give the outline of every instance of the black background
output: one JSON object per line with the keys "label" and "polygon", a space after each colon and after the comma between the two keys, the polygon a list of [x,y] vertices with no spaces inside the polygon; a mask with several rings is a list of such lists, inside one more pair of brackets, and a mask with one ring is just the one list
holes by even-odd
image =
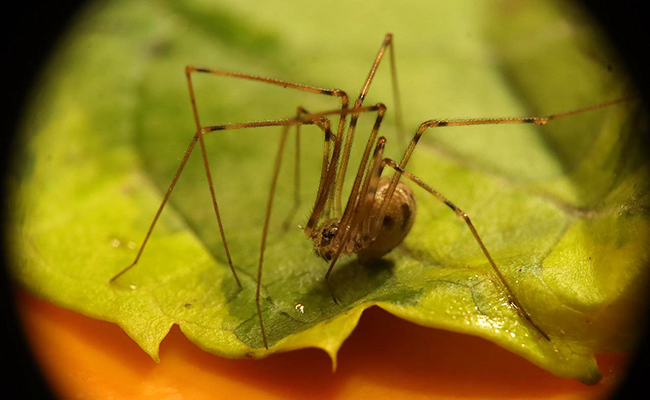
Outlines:
{"label": "black background", "polygon": [[[9,160],[14,133],[17,129],[29,91],[42,66],[48,59],[57,41],[71,22],[75,13],[86,2],[76,0],[72,1],[38,1],[15,3],[5,3],[3,10],[2,35],[2,100],[2,120],[3,128],[0,134],[0,164],[3,174]],[[647,101],[650,97],[650,65],[647,61],[650,51],[648,21],[650,14],[646,11],[645,2],[630,0],[621,1],[584,2],[585,6],[602,25],[627,65],[641,96]],[[24,340],[14,307],[13,293],[3,267],[0,276],[0,296],[4,338],[0,340],[3,348],[1,359],[6,364],[1,375],[0,399],[47,399],[52,397],[31,356]],[[645,336],[641,341],[625,380],[616,394],[615,399],[649,398],[650,390],[647,383],[650,361],[649,347],[650,335],[646,325]],[[3,229],[5,218],[4,194],[1,200],[0,216]],[[2,265],[6,263],[5,252],[0,250]],[[13,10],[7,10],[7,4],[12,4]]]}

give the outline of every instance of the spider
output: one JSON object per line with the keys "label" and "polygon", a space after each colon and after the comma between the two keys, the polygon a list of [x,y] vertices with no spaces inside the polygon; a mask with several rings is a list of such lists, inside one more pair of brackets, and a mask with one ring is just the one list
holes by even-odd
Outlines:
{"label": "spider", "polygon": [[[196,130],[167,191],[154,217],[133,261],[110,279],[111,284],[137,264],[156,224],[193,150],[199,144],[215,215],[226,257],[234,278],[241,289],[241,284],[232,260],[222,222],[203,136],[216,131],[277,126],[283,127],[274,166],[263,228],[257,275],[255,300],[264,346],[269,349],[260,304],[260,291],[269,224],[283,152],[290,127],[295,126],[299,136],[299,128],[303,125],[315,125],[324,132],[324,143],[320,179],[313,207],[303,231],[313,243],[314,253],[330,264],[324,278],[334,302],[338,302],[330,281],[332,271],[341,256],[355,254],[363,261],[377,260],[390,252],[404,240],[413,225],[416,213],[416,202],[412,190],[403,177],[420,187],[450,208],[467,226],[495,274],[510,304],[530,327],[544,340],[551,340],[531,316],[519,299],[493,259],[469,216],[451,201],[406,169],[410,158],[423,134],[434,128],[476,125],[515,124],[532,124],[543,125],[554,120],[625,102],[631,98],[621,98],[570,111],[540,117],[512,118],[432,119],[420,124],[399,162],[382,156],[387,140],[378,133],[387,109],[382,102],[366,107],[364,100],[378,68],[388,51],[391,72],[397,124],[400,132],[402,128],[394,53],[393,34],[387,33],[359,94],[351,109],[348,95],[341,89],[328,89],[276,79],[195,66],[187,66],[185,71]],[[191,77],[196,72],[252,81],[338,98],[341,107],[315,113],[298,106],[295,116],[283,119],[203,126],[200,121]],[[342,207],[342,191],[359,116],[366,113],[375,115],[374,125],[369,136],[346,203]],[[296,213],[300,200],[296,189],[292,214]],[[381,177],[386,167],[395,171],[392,177]],[[334,129],[328,117],[338,117],[338,123]]]}

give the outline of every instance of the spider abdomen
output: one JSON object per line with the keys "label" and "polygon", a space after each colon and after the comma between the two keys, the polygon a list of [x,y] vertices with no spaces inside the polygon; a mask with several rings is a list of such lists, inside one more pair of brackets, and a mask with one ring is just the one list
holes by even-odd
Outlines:
{"label": "spider abdomen", "polygon": [[416,211],[416,202],[411,188],[404,182],[398,183],[388,205],[386,213],[381,221],[376,221],[390,183],[390,177],[384,177],[379,180],[370,217],[367,224],[373,223],[379,226],[371,236],[364,236],[364,232],[368,232],[366,225],[361,229],[362,235],[358,238],[360,247],[357,251],[358,257],[363,260],[379,259],[401,243],[409,232],[414,222]]}

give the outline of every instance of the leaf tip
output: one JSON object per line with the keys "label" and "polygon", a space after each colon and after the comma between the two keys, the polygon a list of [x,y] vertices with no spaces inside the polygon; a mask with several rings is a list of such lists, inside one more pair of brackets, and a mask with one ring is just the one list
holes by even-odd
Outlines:
{"label": "leaf tip", "polygon": [[583,377],[578,377],[578,380],[584,384],[589,385],[594,385],[601,381],[602,375],[598,367],[594,366],[589,370],[589,374]]}
{"label": "leaf tip", "polygon": [[332,367],[332,373],[335,373],[337,369],[337,357],[338,351],[335,349],[323,349],[326,351],[330,358]]}

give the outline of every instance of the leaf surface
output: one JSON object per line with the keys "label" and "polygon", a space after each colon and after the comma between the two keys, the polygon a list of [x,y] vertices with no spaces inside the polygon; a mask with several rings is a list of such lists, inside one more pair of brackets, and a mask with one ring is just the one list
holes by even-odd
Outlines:
{"label": "leaf surface", "polygon": [[[601,37],[579,12],[552,2],[379,2],[371,8],[343,1],[297,7],[279,1],[229,3],[194,1],[118,1],[89,7],[50,63],[24,126],[25,145],[9,183],[14,189],[11,238],[16,279],[39,296],[94,317],[117,323],[155,360],[159,345],[173,324],[178,324],[186,336],[205,350],[228,357],[263,357],[271,353],[307,347],[320,347],[333,357],[366,308],[375,305],[417,324],[483,336],[556,374],[594,383],[600,376],[593,354],[632,347],[648,267],[648,170],[639,145],[637,106],[632,102],[554,121],[542,127],[533,125],[448,128],[429,131],[418,146],[408,169],[457,204],[471,217],[485,243],[521,301],[551,340],[543,340],[509,305],[502,288],[464,222],[426,192],[415,188],[419,213],[408,239],[381,262],[363,266],[353,258],[342,258],[332,276],[340,304],[333,303],[322,279],[328,266],[312,254],[311,243],[297,227],[284,231],[281,226],[293,203],[294,140],[287,144],[266,248],[262,290],[262,307],[270,348],[264,350],[254,300],[258,258],[266,202],[280,128],[229,131],[205,136],[228,243],[244,288],[239,290],[230,273],[212,207],[199,151],[192,156],[136,268],[111,286],[107,280],[131,262],[193,134],[193,122],[184,73],[185,65],[209,66],[344,90],[356,96],[386,32],[393,32],[405,122],[409,138],[420,122],[433,118],[540,116],[574,109],[627,95],[630,86]],[[299,105],[313,111],[337,108],[336,100],[256,83],[203,75],[194,77],[198,105],[203,125],[291,117]],[[314,127],[304,127],[301,142],[301,207],[292,225],[304,224],[317,190],[323,135]],[[365,103],[386,102],[389,111],[381,131],[388,139],[387,156],[398,159],[405,147],[396,132],[388,63],[383,63]],[[345,187],[349,189],[372,118],[362,117]]]}

